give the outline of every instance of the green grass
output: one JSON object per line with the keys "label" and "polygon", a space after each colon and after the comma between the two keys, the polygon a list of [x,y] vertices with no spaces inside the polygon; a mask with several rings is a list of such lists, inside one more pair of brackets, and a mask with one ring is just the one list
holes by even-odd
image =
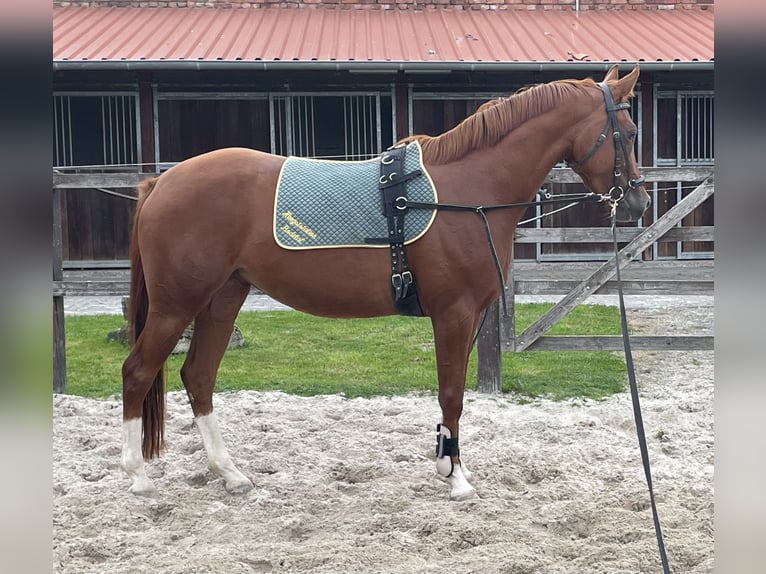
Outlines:
{"label": "green grass", "polygon": [[[434,392],[437,388],[433,339],[429,319],[394,316],[370,319],[324,319],[292,311],[241,312],[236,323],[245,337],[246,347],[227,351],[219,372],[216,390],[278,390],[303,395],[342,393],[349,397],[400,394],[411,392]],[[601,399],[623,389],[625,380],[623,359],[615,353],[602,351],[532,351],[515,354],[503,352],[503,391],[517,394],[526,399],[544,397],[560,400],[575,397]],[[121,366],[128,348],[120,343],[107,341],[106,334],[122,325],[123,319],[116,315],[67,317],[66,322],[68,393],[96,397],[121,394]],[[618,334],[620,329],[618,311],[610,306],[578,306],[552,330],[549,334]],[[528,325],[550,306],[545,304],[516,305],[517,332]],[[183,389],[178,372],[185,356],[171,356],[168,362],[168,390]],[[476,353],[474,349],[469,365],[467,388],[476,387]]]}

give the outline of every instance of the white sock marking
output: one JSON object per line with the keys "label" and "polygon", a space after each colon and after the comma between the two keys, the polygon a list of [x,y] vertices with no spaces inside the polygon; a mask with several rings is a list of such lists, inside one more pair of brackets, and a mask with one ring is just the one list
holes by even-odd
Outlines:
{"label": "white sock marking", "polygon": [[231,459],[222,437],[215,414],[211,412],[210,414],[196,417],[194,422],[199,430],[208,459],[208,464],[211,471],[220,476],[225,480],[227,490],[234,493],[242,493],[252,489],[252,482],[237,469]]}
{"label": "white sock marking", "polygon": [[137,495],[152,495],[156,493],[156,488],[153,483],[148,477],[146,473],[144,460],[142,450],[142,422],[141,418],[135,418],[123,422],[123,447],[121,461],[121,466],[131,479],[132,483],[129,491]]}

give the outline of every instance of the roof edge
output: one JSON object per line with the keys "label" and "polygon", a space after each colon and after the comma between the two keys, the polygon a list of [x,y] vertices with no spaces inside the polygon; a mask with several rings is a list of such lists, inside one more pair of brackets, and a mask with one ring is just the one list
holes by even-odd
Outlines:
{"label": "roof edge", "polygon": [[532,61],[484,62],[449,61],[427,62],[397,61],[304,61],[256,60],[252,61],[160,60],[78,61],[61,60],[52,62],[54,71],[73,70],[106,71],[208,71],[215,70],[298,71],[346,71],[378,73],[390,72],[421,73],[447,73],[455,71],[483,71],[487,72],[518,71],[606,71],[614,64],[629,67],[639,64],[642,69],[648,71],[701,71],[714,69],[714,60],[704,61],[557,61],[544,62]]}

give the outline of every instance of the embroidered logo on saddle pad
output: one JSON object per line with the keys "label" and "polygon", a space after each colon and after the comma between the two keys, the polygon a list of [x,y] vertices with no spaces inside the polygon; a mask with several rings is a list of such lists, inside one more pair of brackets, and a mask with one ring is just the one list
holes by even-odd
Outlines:
{"label": "embroidered logo on saddle pad", "polygon": [[[378,186],[380,174],[380,158],[352,162],[308,159],[289,157],[282,166],[277,185],[274,215],[274,236],[277,244],[286,249],[301,249],[351,247],[388,247],[388,226],[383,210],[382,194]],[[407,197],[410,201],[437,202],[436,188],[422,163],[421,149],[418,142],[412,142],[407,147],[404,164],[404,174],[420,169],[424,174],[406,182]],[[416,209],[407,211],[405,218],[405,243],[409,244],[423,236],[435,218],[435,210]],[[381,243],[369,244],[368,239],[381,240]]]}

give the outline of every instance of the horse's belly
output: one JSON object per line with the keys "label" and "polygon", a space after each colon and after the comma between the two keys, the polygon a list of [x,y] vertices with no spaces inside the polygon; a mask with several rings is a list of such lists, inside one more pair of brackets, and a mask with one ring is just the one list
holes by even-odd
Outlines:
{"label": "horse's belly", "polygon": [[388,253],[388,249],[322,249],[299,251],[286,250],[274,245],[277,254],[250,253],[248,264],[240,271],[250,282],[271,297],[295,309],[316,315],[332,317],[366,317],[396,314],[391,297]]}

